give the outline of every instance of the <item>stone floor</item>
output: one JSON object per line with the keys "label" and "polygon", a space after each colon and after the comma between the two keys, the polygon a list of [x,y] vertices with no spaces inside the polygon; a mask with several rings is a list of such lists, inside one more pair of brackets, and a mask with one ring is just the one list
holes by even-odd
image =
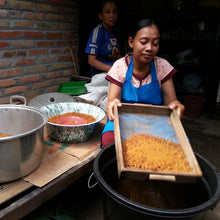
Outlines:
{"label": "stone floor", "polygon": [[[89,174],[78,181],[65,191],[49,201],[44,205],[24,218],[22,220],[36,220],[34,219],[43,220],[52,219],[73,220],[103,220],[103,206],[101,196],[101,189],[97,186],[90,190],[87,185],[89,176]],[[203,115],[196,119],[192,119],[184,117],[182,120],[182,123],[186,133],[189,138],[192,147],[195,152],[198,153],[207,159],[220,171],[220,121],[219,117],[210,119]],[[205,214],[200,220],[220,220],[220,201],[213,210],[208,210]]]}

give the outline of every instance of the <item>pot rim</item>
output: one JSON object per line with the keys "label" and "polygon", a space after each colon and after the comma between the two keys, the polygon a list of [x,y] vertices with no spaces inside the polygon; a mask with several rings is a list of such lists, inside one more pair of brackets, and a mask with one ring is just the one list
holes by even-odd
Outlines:
{"label": "pot rim", "polygon": [[[114,143],[107,146],[99,152],[95,159],[93,166],[94,175],[96,179],[100,186],[107,195],[118,203],[132,210],[133,210],[146,214],[157,217],[168,218],[184,218],[193,217],[203,213],[205,211],[209,209],[214,208],[219,201],[220,199],[220,185],[219,183],[215,192],[211,197],[210,199],[201,204],[197,205],[193,207],[180,209],[165,209],[147,206],[133,201],[121,195],[110,186],[108,185],[102,176],[101,172],[98,168],[99,166],[98,164],[101,157],[104,151],[112,151],[113,147],[114,147]],[[208,160],[199,154],[195,153],[196,156],[201,159],[205,161],[211,168],[215,174],[218,182],[220,183],[220,176],[216,167]],[[112,159],[116,159],[115,157]]]}
{"label": "pot rim", "polygon": [[6,141],[14,139],[23,137],[31,134],[35,132],[45,126],[47,122],[47,118],[44,112],[41,111],[34,107],[32,107],[24,105],[8,104],[1,104],[0,107],[0,109],[6,109],[4,108],[10,109],[8,108],[12,109],[16,108],[17,109],[22,109],[27,110],[27,109],[31,111],[35,112],[42,117],[43,121],[40,125],[33,129],[29,131],[15,135],[11,136],[4,137],[0,138],[0,142]]}
{"label": "pot rim", "polygon": [[97,120],[94,122],[89,123],[85,124],[75,125],[65,125],[59,124],[48,122],[46,123],[53,126],[62,127],[68,127],[72,128],[79,127],[83,127],[91,125],[96,124],[103,120],[105,116],[104,114],[104,117],[100,118],[102,119]]}

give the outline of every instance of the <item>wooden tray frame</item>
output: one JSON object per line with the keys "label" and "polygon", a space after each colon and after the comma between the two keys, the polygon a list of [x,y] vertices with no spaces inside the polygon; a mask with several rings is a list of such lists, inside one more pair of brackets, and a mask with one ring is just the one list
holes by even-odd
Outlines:
{"label": "wooden tray frame", "polygon": [[[198,178],[202,177],[202,172],[186,135],[181,122],[175,110],[171,111],[168,107],[164,106],[159,106],[143,104],[128,104],[122,103],[121,107],[114,106],[115,119],[114,122],[116,155],[117,160],[118,174],[119,178],[142,180],[150,179],[153,180],[160,180],[182,182],[194,182]],[[189,173],[169,172],[149,170],[137,169],[125,168],[124,164],[120,131],[120,122],[119,115],[120,113],[139,114],[158,115],[165,116],[169,116],[175,131],[177,137],[182,148],[193,171],[193,173],[187,174]]]}

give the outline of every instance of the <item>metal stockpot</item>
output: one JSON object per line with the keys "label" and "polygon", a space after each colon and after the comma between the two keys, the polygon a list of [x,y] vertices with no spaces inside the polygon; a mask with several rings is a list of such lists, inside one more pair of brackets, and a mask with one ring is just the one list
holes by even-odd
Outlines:
{"label": "metal stockpot", "polygon": [[12,135],[12,136],[0,138],[0,183],[12,181],[20,178],[32,172],[40,165],[42,158],[43,148],[44,126],[47,122],[47,118],[44,113],[37,109],[32,107],[21,105],[8,104],[0,105],[0,132]]}

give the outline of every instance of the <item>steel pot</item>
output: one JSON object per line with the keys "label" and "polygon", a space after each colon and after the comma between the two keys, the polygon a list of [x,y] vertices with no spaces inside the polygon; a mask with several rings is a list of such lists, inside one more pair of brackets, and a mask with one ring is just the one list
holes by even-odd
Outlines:
{"label": "steel pot", "polygon": [[20,178],[32,172],[41,164],[43,148],[44,126],[47,122],[47,118],[44,113],[37,109],[32,107],[21,105],[8,104],[0,105],[0,132],[12,135],[12,136],[0,138],[0,183],[12,181]]}

